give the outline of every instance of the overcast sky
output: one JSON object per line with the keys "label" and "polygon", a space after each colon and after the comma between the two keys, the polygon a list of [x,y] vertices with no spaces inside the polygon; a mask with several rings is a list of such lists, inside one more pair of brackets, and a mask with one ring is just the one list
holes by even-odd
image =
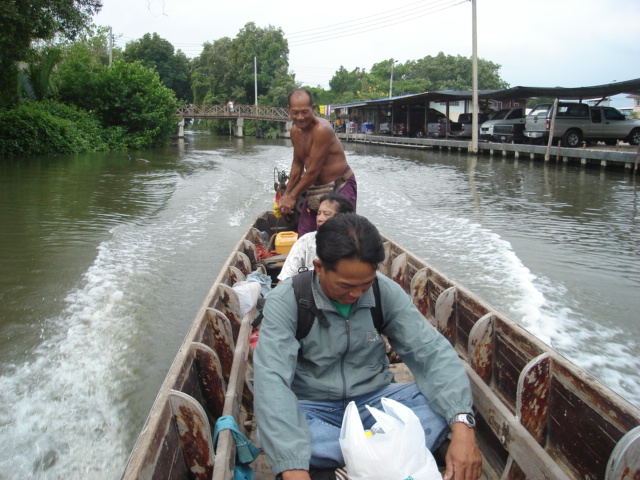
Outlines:
{"label": "overcast sky", "polygon": [[[121,46],[146,34],[156,32],[190,57],[199,55],[203,42],[211,42],[222,37],[234,38],[247,22],[253,22],[259,27],[273,26],[282,29],[289,43],[289,65],[300,83],[329,89],[328,82],[341,65],[350,71],[357,67],[369,70],[376,63],[392,57],[402,63],[442,52],[449,55],[472,56],[472,4],[470,0],[332,0],[299,2],[259,0],[220,1],[210,0],[103,0],[103,10],[93,19],[97,25],[112,26],[117,45]],[[595,85],[640,78],[640,0],[477,0],[478,57],[501,65],[500,76],[512,86],[574,87]]]}

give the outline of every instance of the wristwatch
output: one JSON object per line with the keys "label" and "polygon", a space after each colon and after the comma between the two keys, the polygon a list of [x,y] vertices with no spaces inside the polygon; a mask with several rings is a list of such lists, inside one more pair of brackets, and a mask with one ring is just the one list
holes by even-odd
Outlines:
{"label": "wristwatch", "polygon": [[448,421],[450,427],[455,423],[462,422],[470,428],[476,428],[476,421],[473,415],[468,413],[458,413]]}

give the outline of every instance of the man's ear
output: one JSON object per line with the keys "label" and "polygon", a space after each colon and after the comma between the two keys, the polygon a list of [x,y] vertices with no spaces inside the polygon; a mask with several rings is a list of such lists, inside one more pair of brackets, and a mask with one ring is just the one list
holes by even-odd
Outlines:
{"label": "man's ear", "polygon": [[316,259],[313,260],[314,269],[318,275],[322,275],[322,274],[324,270],[323,266],[322,261],[316,258]]}

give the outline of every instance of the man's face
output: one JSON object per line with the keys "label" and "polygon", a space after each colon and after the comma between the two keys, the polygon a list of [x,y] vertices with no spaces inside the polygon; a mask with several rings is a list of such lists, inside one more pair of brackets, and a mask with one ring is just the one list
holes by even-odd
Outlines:
{"label": "man's face", "polygon": [[325,222],[337,214],[339,205],[338,202],[331,200],[326,200],[320,203],[318,210],[316,219],[317,229]]}
{"label": "man's face", "polygon": [[325,269],[318,258],[314,262],[315,271],[320,277],[320,285],[324,294],[332,300],[342,304],[352,304],[356,302],[361,295],[371,287],[376,277],[376,268],[372,264],[355,259],[343,259],[338,262],[334,271]]}
{"label": "man's face", "polygon": [[315,105],[310,104],[309,96],[303,93],[298,93],[291,97],[288,109],[291,118],[296,126],[301,129],[304,129],[310,126],[314,118]]}

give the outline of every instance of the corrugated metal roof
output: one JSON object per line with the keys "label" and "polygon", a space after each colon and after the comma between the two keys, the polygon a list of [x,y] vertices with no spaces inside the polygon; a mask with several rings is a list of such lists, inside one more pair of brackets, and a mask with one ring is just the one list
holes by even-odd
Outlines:
{"label": "corrugated metal roof", "polygon": [[[519,86],[503,90],[482,90],[478,92],[478,97],[482,99],[497,99],[495,100],[541,97],[565,99],[584,99],[604,97],[624,93],[636,95],[640,95],[640,78],[633,80],[594,86],[570,88],[560,87],[531,87]],[[444,90],[446,91],[431,91],[415,94],[411,94],[367,101],[332,105],[333,108],[356,107],[374,104],[384,104],[405,103],[409,100],[416,101],[443,101],[468,100],[472,99],[472,91]]]}

